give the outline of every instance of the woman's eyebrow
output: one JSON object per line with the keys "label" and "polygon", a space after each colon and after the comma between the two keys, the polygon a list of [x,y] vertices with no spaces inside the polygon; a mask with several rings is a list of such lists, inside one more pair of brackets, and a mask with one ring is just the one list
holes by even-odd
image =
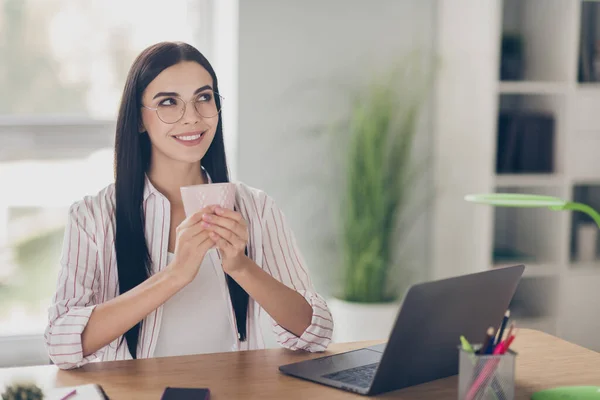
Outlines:
{"label": "woman's eyebrow", "polygon": [[[158,92],[158,93],[154,95],[153,99],[155,99],[158,97],[176,96],[180,95],[176,92]],[[194,95],[195,95],[203,91],[208,89],[212,90],[212,87],[209,85],[205,85],[195,90]]]}
{"label": "woman's eyebrow", "polygon": [[208,89],[213,90],[212,86],[208,85],[205,85],[195,90],[194,95],[198,94],[203,91]]}

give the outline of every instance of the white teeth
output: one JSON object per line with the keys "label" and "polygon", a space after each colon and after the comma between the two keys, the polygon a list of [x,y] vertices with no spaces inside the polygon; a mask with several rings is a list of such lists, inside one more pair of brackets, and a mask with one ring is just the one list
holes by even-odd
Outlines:
{"label": "white teeth", "polygon": [[202,135],[200,134],[196,134],[198,135],[186,136],[176,136],[177,139],[185,141],[191,141],[199,139]]}

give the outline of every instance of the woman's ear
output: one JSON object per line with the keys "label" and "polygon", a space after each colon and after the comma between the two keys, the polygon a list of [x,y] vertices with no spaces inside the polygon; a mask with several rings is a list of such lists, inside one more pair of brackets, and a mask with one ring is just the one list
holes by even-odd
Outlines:
{"label": "woman's ear", "polygon": [[144,126],[143,122],[140,118],[138,129],[140,134],[145,132],[146,130]]}

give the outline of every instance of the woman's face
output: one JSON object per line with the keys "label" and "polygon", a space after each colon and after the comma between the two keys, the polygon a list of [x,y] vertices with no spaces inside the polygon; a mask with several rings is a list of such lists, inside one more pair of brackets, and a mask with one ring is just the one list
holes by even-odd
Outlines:
{"label": "woman's face", "polygon": [[196,62],[190,61],[184,61],[163,70],[147,87],[142,96],[142,123],[141,132],[147,131],[152,145],[152,159],[165,157],[171,160],[192,163],[200,161],[206,153],[214,137],[219,119],[219,115],[216,105],[212,78],[206,69]]}

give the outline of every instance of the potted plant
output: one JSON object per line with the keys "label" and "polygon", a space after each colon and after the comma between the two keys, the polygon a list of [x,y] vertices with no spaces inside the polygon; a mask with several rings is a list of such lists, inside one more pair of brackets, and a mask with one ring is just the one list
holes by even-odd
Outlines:
{"label": "potted plant", "polygon": [[[409,259],[398,255],[398,248],[403,245],[412,224],[421,215],[415,208],[415,186],[427,176],[427,163],[419,163],[415,146],[421,109],[428,92],[428,78],[416,63],[405,63],[391,73],[371,82],[364,88],[359,88],[350,100],[349,113],[333,131],[344,135],[346,145],[342,150],[343,166],[337,243],[340,251],[341,286],[328,302],[334,318],[334,340],[339,342],[386,338],[392,326],[405,290],[411,284]],[[405,278],[400,283],[395,280],[402,271]],[[426,201],[420,201],[417,206],[422,211]]]}

